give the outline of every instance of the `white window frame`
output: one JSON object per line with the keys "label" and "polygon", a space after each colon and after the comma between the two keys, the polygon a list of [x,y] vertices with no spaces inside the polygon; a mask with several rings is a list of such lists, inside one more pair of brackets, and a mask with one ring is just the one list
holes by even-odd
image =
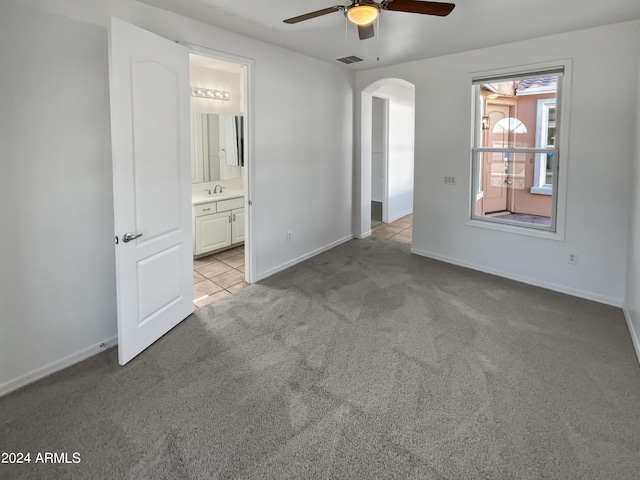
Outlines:
{"label": "white window frame", "polygon": [[[466,225],[476,227],[560,241],[564,241],[566,218],[567,177],[569,156],[568,143],[572,70],[572,59],[554,61],[509,68],[504,68],[478,72],[473,72],[468,75],[469,83],[472,87],[469,91],[472,117],[470,149],[471,153],[471,162],[470,215]],[[527,153],[547,153],[550,149],[526,148],[497,148],[479,147],[482,133],[481,126],[481,104],[476,85],[498,81],[505,81],[552,74],[552,72],[562,72],[561,86],[556,96],[556,144],[553,149],[555,154],[554,177],[555,190],[552,191],[552,219],[551,226],[536,225],[483,216],[475,214],[476,202],[480,197],[481,187],[478,175],[479,169],[479,153],[486,152]]]}
{"label": "white window frame", "polygon": [[[536,141],[536,147],[541,148],[550,148],[546,141],[549,118],[549,110],[556,107],[556,98],[537,99]],[[546,182],[547,174],[547,155],[543,154],[536,154],[535,158],[534,179],[534,183],[530,190],[532,194],[552,195],[553,185]],[[553,177],[553,170],[551,174]]]}

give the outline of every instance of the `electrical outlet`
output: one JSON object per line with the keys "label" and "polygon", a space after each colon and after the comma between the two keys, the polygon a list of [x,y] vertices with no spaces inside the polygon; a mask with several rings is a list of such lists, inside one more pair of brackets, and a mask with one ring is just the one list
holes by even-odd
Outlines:
{"label": "electrical outlet", "polygon": [[570,253],[568,259],[569,263],[574,265],[578,263],[578,255],[575,253]]}
{"label": "electrical outlet", "polygon": [[456,180],[455,176],[445,176],[444,179],[444,183],[450,185],[454,185],[456,184]]}
{"label": "electrical outlet", "polygon": [[293,233],[292,231],[288,231],[286,236],[287,240],[287,242],[291,242],[293,239]]}

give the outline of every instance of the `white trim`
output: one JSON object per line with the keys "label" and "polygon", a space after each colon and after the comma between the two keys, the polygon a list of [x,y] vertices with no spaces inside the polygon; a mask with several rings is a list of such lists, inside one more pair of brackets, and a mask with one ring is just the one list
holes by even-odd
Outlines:
{"label": "white trim", "polygon": [[259,281],[308,259],[333,248],[343,243],[345,243],[353,239],[354,235],[348,235],[325,246],[312,251],[276,266],[264,272],[257,274],[254,283]]}
{"label": "white trim", "polygon": [[567,65],[571,65],[572,59],[558,59],[560,60],[549,61],[530,64],[519,65],[515,66],[470,72],[468,76],[470,82],[480,84],[502,76],[510,78],[519,78],[525,79],[532,76],[548,74],[561,75],[562,73],[558,66],[563,66],[565,76],[567,72]]}
{"label": "white trim", "polygon": [[117,345],[117,335],[101,342],[83,349],[77,352],[55,361],[12,380],[0,385],[0,397],[8,394],[25,386],[78,363],[106,350]]}
{"label": "white trim", "polygon": [[411,253],[459,266],[509,279],[534,286],[577,297],[616,307],[622,307],[623,299],[609,297],[549,282],[542,281],[529,277],[515,274],[501,270],[487,267],[473,263],[460,260],[419,249],[412,248]]}
{"label": "white trim", "polygon": [[552,187],[548,186],[537,187],[533,186],[530,190],[530,193],[534,194],[547,195],[552,195]]}
{"label": "white trim", "polygon": [[369,231],[359,235],[354,235],[354,238],[359,240],[364,239],[372,235],[372,230],[369,230]]}
{"label": "white trim", "polygon": [[554,147],[545,148],[523,147],[475,147],[473,149],[474,153],[539,153],[549,153],[558,154],[558,149]]}
{"label": "white trim", "polygon": [[634,349],[639,363],[640,365],[640,332],[636,331],[634,327],[634,324],[631,318],[631,312],[625,308],[623,308],[623,311],[625,318],[629,331]]}
{"label": "white trim", "polygon": [[521,222],[516,223],[505,220],[501,220],[490,217],[483,217],[482,220],[476,218],[468,220],[465,224],[467,226],[483,228],[521,235],[548,239],[558,241],[564,241],[564,230],[555,232],[546,226],[537,224],[528,224]]}

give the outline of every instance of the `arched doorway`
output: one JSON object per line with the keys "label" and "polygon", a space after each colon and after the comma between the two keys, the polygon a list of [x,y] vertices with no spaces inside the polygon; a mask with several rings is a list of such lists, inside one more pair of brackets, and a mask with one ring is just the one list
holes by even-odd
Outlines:
{"label": "arched doorway", "polygon": [[415,86],[407,81],[395,78],[386,78],[373,83],[361,91],[360,126],[360,141],[359,176],[356,180],[359,193],[356,197],[354,206],[356,211],[355,226],[355,237],[364,238],[371,234],[372,210],[372,202],[381,204],[381,220],[386,223],[392,222],[413,212],[413,186],[415,123]]}

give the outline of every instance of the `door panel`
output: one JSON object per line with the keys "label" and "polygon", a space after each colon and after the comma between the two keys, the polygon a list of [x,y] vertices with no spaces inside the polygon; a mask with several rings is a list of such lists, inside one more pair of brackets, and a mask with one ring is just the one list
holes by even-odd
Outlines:
{"label": "door panel", "polygon": [[[139,325],[150,321],[172,306],[182,298],[181,283],[181,264],[182,256],[181,245],[177,245],[141,261],[137,265],[138,287],[140,301],[138,319]],[[166,275],[169,271],[172,275]]]}
{"label": "door panel", "polygon": [[[110,57],[110,76],[115,226],[116,234],[121,240],[116,246],[116,275],[118,299],[118,335],[120,364],[125,364],[186,317],[193,311],[192,287],[191,226],[190,116],[189,111],[189,69],[188,50],[173,42],[116,19],[112,19],[109,35]],[[122,240],[125,233],[143,235],[127,243]]]}
{"label": "door panel", "polygon": [[[158,101],[157,94],[174,96],[178,88],[178,79],[175,73],[158,63],[133,59],[131,66],[133,109],[133,120],[134,146],[133,165],[135,180],[136,227],[147,229],[140,244],[180,229],[180,204],[181,184],[175,180],[180,176],[180,166],[176,161],[179,157],[180,141],[175,131],[179,110],[176,101]],[[148,88],[153,84],[154,89]]]}

